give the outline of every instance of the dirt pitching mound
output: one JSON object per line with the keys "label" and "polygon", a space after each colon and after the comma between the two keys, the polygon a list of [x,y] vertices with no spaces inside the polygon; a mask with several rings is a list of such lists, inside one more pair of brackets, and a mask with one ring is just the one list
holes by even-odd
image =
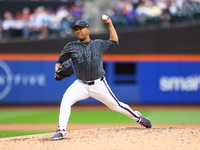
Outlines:
{"label": "dirt pitching mound", "polygon": [[68,135],[65,139],[53,141],[51,137],[54,133],[43,134],[24,136],[17,137],[5,138],[0,139],[0,149],[5,150],[40,150],[65,150],[63,149],[72,150],[134,150],[172,150],[170,149],[177,150],[189,150],[187,149],[195,150],[199,150],[200,140],[200,128],[187,128],[165,127],[156,127],[149,129],[138,127],[112,127],[110,128],[102,128],[94,129],[80,130],[68,131]]}

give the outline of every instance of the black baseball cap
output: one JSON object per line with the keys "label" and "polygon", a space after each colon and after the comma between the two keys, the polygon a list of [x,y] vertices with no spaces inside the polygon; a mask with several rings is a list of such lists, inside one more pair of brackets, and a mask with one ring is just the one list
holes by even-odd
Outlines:
{"label": "black baseball cap", "polygon": [[89,23],[87,21],[83,20],[78,20],[74,23],[76,24],[70,28],[75,29],[77,27],[84,27],[89,28]]}

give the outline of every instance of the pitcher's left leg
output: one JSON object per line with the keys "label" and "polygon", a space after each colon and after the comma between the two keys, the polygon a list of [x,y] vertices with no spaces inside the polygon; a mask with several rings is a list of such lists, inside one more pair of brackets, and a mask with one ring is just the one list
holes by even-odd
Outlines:
{"label": "pitcher's left leg", "polygon": [[144,126],[148,128],[151,128],[151,123],[148,119],[143,116],[137,111],[133,111],[128,105],[124,103],[119,101],[113,93],[108,85],[106,81],[106,79],[103,80],[103,81],[96,84],[92,86],[91,85],[90,93],[92,97],[100,101],[110,108],[111,109],[115,111],[119,112],[125,115],[139,123]]}

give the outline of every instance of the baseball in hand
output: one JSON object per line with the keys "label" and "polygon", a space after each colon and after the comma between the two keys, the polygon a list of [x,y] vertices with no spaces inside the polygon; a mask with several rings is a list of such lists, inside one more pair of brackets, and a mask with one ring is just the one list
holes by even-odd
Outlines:
{"label": "baseball in hand", "polygon": [[109,17],[106,15],[102,15],[102,19],[103,21],[108,19]]}

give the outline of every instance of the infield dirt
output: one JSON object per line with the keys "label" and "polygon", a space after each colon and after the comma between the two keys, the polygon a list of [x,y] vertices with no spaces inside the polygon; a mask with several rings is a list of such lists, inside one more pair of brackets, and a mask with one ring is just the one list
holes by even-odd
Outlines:
{"label": "infield dirt", "polygon": [[[0,138],[0,149],[3,150],[200,150],[200,125],[169,125],[155,125],[154,123],[152,129],[147,129],[136,124],[98,124],[94,125],[84,124],[72,124],[67,128],[71,131],[67,131],[67,138],[61,140],[53,141],[51,138],[55,132],[44,134],[31,135],[7,138]],[[47,130],[55,130],[57,125],[56,124],[46,125],[48,124],[30,125],[13,124],[9,125],[0,126],[1,130],[22,130],[20,129],[29,130],[43,130],[44,128]],[[195,107],[193,108],[199,109],[199,107]]]}
{"label": "infield dirt", "polygon": [[146,129],[142,127],[111,127],[109,128],[100,128],[94,129],[76,130],[68,131],[67,134],[68,134],[67,138],[60,140],[54,141],[50,138],[54,133],[41,134],[35,135],[22,136],[18,137],[4,138],[0,139],[0,149],[5,150],[200,150],[200,128],[188,128],[166,127],[154,127],[150,129]]}

